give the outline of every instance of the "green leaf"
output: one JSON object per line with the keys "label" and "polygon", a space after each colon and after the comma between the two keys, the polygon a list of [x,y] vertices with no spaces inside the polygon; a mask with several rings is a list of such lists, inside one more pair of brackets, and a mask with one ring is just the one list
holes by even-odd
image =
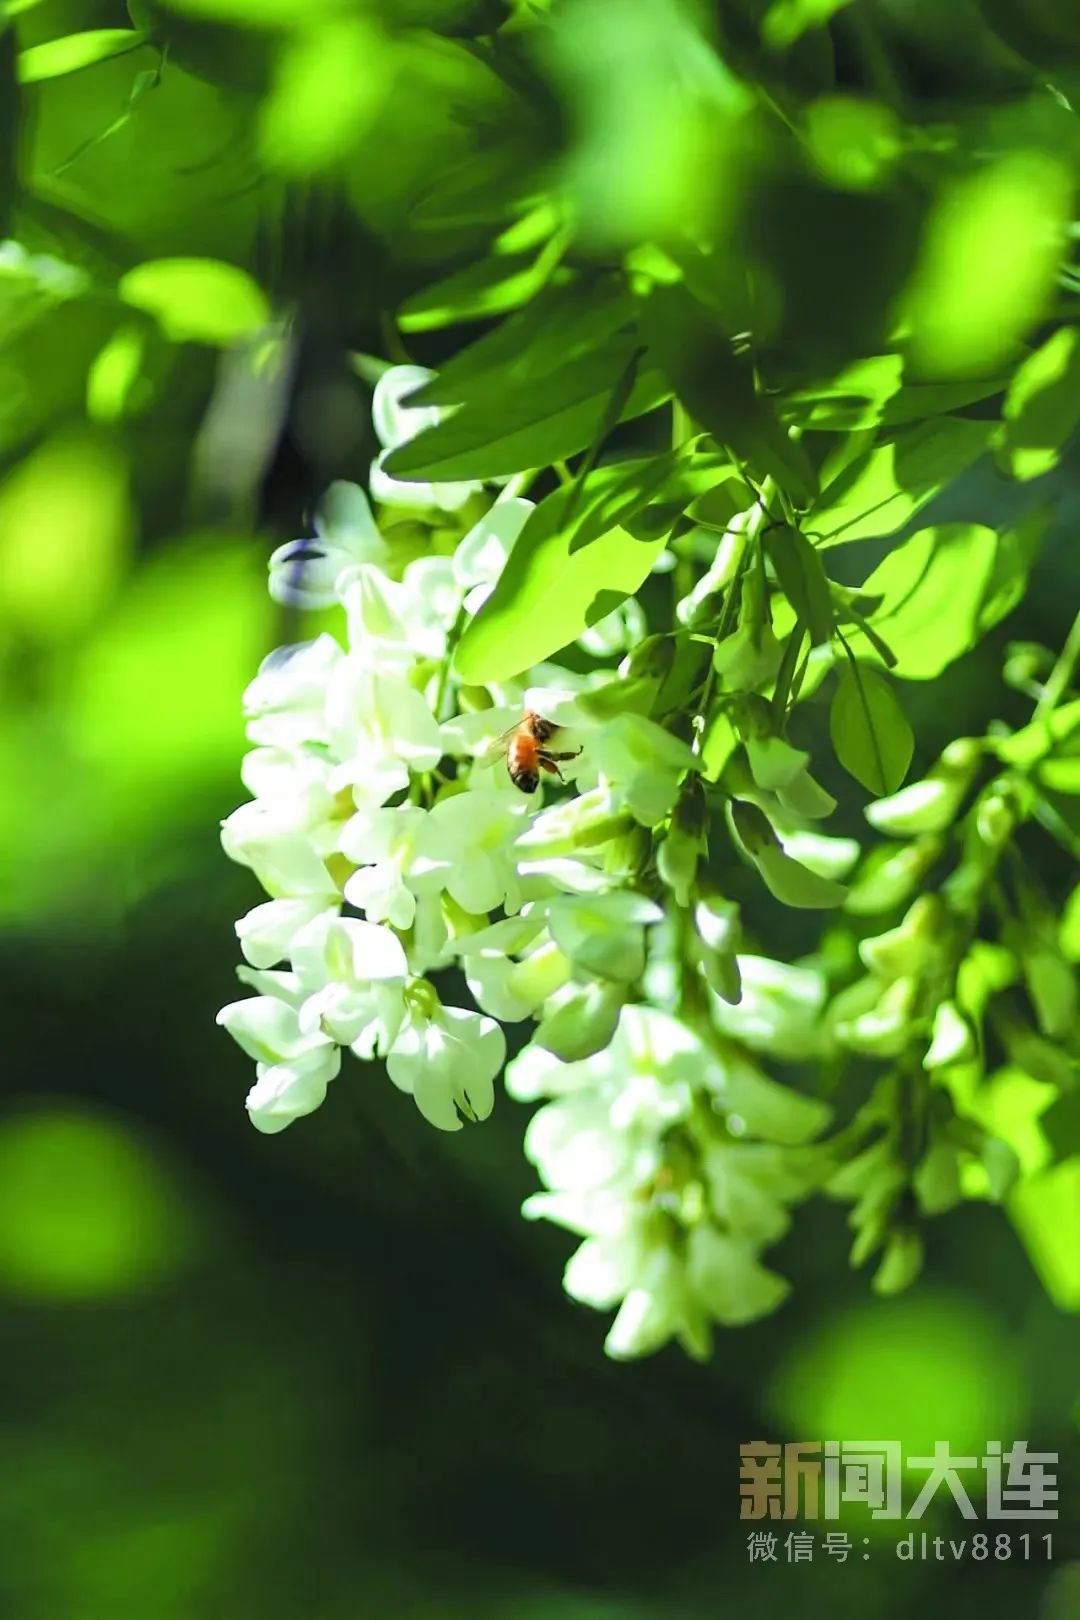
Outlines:
{"label": "green leaf", "polygon": [[382,109],[396,78],[397,64],[386,35],[373,19],[362,16],[330,20],[297,33],[281,49],[272,88],[259,111],[259,150],[267,166],[288,176],[304,176],[325,169],[355,148]]}
{"label": "green leaf", "polygon": [[790,438],[769,403],[756,392],[752,367],[746,359],[735,356],[730,338],[719,324],[715,314],[680,285],[655,284],[643,304],[642,330],[654,358],[663,368],[681,402],[698,424],[761,474],[773,476],[795,500],[811,501],[816,489],[815,473],[803,447]]}
{"label": "green leaf", "polygon": [[783,592],[816,646],[828,642],[835,626],[829,583],[818,553],[803,533],[795,528],[784,525],[765,529],[764,542]]}
{"label": "green leaf", "polygon": [[869,666],[850,663],[841,673],[830,711],[830,734],[839,763],[874,796],[893,794],[903,781],[913,755],[914,739],[910,726],[890,685],[878,672]]}
{"label": "green leaf", "polygon": [[887,403],[901,388],[903,360],[897,353],[854,360],[827,380],[798,388],[787,394],[781,412],[804,429],[846,432],[879,425]]}
{"label": "green leaf", "polygon": [[20,125],[20,110],[17,77],[16,38],[13,28],[0,26],[0,237],[8,234],[10,215],[17,187],[17,173],[18,137]]}
{"label": "green leaf", "polygon": [[[707,449],[688,455],[685,449],[647,458],[639,458],[594,469],[584,481],[570,525],[569,544],[571,554],[617,525],[629,527],[637,539],[657,539],[694,498],[714,485],[718,475],[729,465],[722,452]],[[641,522],[634,522],[644,510]]]}
{"label": "green leaf", "polygon": [[999,460],[1003,470],[1022,481],[1041,476],[1056,466],[1062,447],[1080,424],[1080,327],[1068,326],[1059,329],[1017,369],[1007,392],[999,441]]}
{"label": "green leaf", "polygon": [[1076,1241],[1076,1211],[1080,1201],[1080,1157],[1074,1157],[1037,1175],[1021,1180],[1010,1196],[1008,1206],[1009,1214],[1021,1237],[1032,1263],[1052,1300],[1061,1310],[1080,1311],[1080,1246]]}
{"label": "green leaf", "polygon": [[849,4],[852,0],[774,0],[763,19],[762,34],[767,44],[775,49],[783,49],[795,43],[808,30],[824,26],[834,14]]}
{"label": "green leaf", "polygon": [[76,33],[30,47],[19,53],[17,64],[19,81],[24,84],[31,84],[63,76],[137,49],[146,42],[147,36],[142,30],[109,28]]}
{"label": "green leaf", "polygon": [[[637,345],[633,334],[612,339],[559,370],[529,382],[507,380],[502,393],[470,399],[458,411],[389,454],[385,470],[394,478],[441,481],[491,478],[528,468],[545,467],[587,448],[604,419],[609,400]],[[665,379],[656,369],[640,369],[620,419],[634,418],[662,403],[671,394]]]}
{"label": "green leaf", "polygon": [[487,394],[498,396],[510,386],[551,374],[576,362],[617,333],[635,327],[635,306],[620,275],[608,273],[546,285],[524,309],[450,358],[428,381],[408,396],[408,405],[455,405]]}
{"label": "green leaf", "polygon": [[454,661],[461,680],[476,684],[509,679],[562,649],[626,597],[639,589],[665,544],[663,536],[651,542],[635,541],[625,530],[616,527],[571,553],[570,536],[561,525],[569,491],[560,488],[534,509],[515,544],[496,587],[462,635]]}
{"label": "green leaf", "polygon": [[889,535],[909,521],[924,505],[971,464],[988,447],[994,423],[944,417],[905,431],[886,443],[867,450],[827,485],[806,520],[806,532],[821,539],[826,546]]}
{"label": "green leaf", "polygon": [[[977,524],[955,523],[921,530],[893,550],[866,580],[862,591],[881,600],[867,624],[884,638],[895,656],[894,673],[905,679],[932,679],[975,645],[981,635],[980,614],[994,578],[1000,539],[993,530]],[[861,657],[867,655],[862,632],[855,630],[848,638]]]}
{"label": "green leaf", "polygon": [[264,294],[251,277],[237,266],[206,258],[166,258],[142,262],[121,278],[118,289],[122,300],[155,316],[165,333],[173,342],[194,341],[225,346],[260,329],[269,318],[269,307]]}

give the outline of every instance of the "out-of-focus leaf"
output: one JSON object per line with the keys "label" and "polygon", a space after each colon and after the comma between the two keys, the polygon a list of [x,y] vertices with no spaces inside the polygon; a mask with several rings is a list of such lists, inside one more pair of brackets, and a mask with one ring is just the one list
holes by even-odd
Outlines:
{"label": "out-of-focus leaf", "polygon": [[67,431],[54,436],[17,464],[0,487],[0,619],[39,640],[61,640],[94,622],[116,591],[128,550],[133,525],[126,458],[110,439],[78,431]]}
{"label": "out-of-focus leaf", "polygon": [[773,48],[785,48],[795,43],[807,30],[825,25],[834,14],[850,4],[852,0],[773,0],[761,24],[764,40]]}
{"label": "out-of-focus leaf", "polygon": [[137,389],[146,348],[147,333],[143,326],[132,324],[120,328],[100,351],[90,368],[87,380],[87,415],[95,422],[108,423],[120,420],[127,414]]}
{"label": "out-of-focus leaf", "polygon": [[[498,397],[481,396],[388,455],[385,469],[395,478],[439,481],[496,477],[530,467],[544,467],[586,448],[597,433],[612,395],[635,349],[634,338],[630,336],[611,340],[562,369],[518,387],[508,385]],[[665,379],[657,370],[641,368],[620,418],[629,419],[656,407],[671,395]]]}
{"label": "out-of-focus leaf", "polygon": [[992,368],[1007,359],[1032,327],[1046,315],[1071,213],[1074,179],[1067,164],[1051,151],[1018,150],[1006,154],[982,169],[946,184],[928,224],[918,264],[906,296],[904,312],[911,331],[911,353],[928,375],[955,376]]}
{"label": "out-of-focus leaf", "polygon": [[145,261],[122,277],[118,289],[121,297],[128,303],[155,316],[167,336],[175,341],[194,341],[224,346],[261,328],[269,319],[269,305],[257,283],[241,268],[214,259],[170,258]]}
{"label": "out-of-focus leaf", "polygon": [[219,542],[187,545],[181,555],[161,555],[142,568],[83,653],[75,675],[67,721],[73,749],[83,764],[90,799],[96,782],[108,792],[119,824],[135,827],[159,818],[166,802],[226,768],[242,742],[241,694],[268,643],[272,606],[258,586],[259,560],[250,547]]}
{"label": "out-of-focus leaf", "polygon": [[54,1302],[83,1302],[129,1294],[170,1274],[189,1257],[194,1232],[163,1164],[118,1121],[85,1110],[57,1106],[7,1117],[0,1129],[0,1287],[5,1293]]}
{"label": "out-of-focus leaf", "polygon": [[16,185],[19,120],[19,94],[17,80],[16,37],[13,29],[0,22],[0,236],[7,235]]}
{"label": "out-of-focus leaf", "polygon": [[260,109],[260,151],[269,168],[290,176],[310,175],[333,165],[354,147],[373,121],[393,87],[396,63],[391,45],[375,20],[361,14],[320,22],[284,43],[270,90]]}
{"label": "out-of-focus leaf", "polygon": [[1008,1212],[1019,1233],[1033,1265],[1052,1300],[1062,1310],[1075,1311],[1080,1309],[1080,1155],[1020,1182],[1008,1199]]}
{"label": "out-of-focus leaf", "polygon": [[193,18],[211,19],[247,27],[272,28],[306,24],[317,18],[338,14],[345,8],[340,0],[169,0],[170,8]]}
{"label": "out-of-focus leaf", "polygon": [[1060,451],[1080,423],[1080,327],[1066,326],[1059,328],[1014,374],[1005,399],[998,455],[1004,470],[1017,479],[1026,480],[1041,476],[1057,464]]}
{"label": "out-of-focus leaf", "polygon": [[140,30],[111,28],[92,30],[70,35],[30,47],[18,54],[18,78],[22,84],[31,84],[67,75],[134,50],[146,43],[146,34]]}
{"label": "out-of-focus leaf", "polygon": [[559,9],[557,26],[543,31],[540,44],[556,85],[574,120],[573,136],[563,164],[562,181],[576,208],[580,234],[597,246],[661,239],[708,226],[714,210],[718,176],[732,184],[746,147],[739,138],[752,97],[702,36],[697,8],[680,0],[621,0],[617,7],[604,0],[567,0]]}
{"label": "out-of-focus leaf", "polygon": [[830,734],[839,763],[872,794],[879,796],[893,793],[902,783],[910,764],[914,748],[914,739],[909,723],[889,683],[874,669],[866,665],[849,665],[842,670],[830,711]]}
{"label": "out-of-focus leaf", "polygon": [[944,416],[908,430],[862,454],[827,485],[806,519],[806,532],[828,546],[893,534],[988,447],[994,424]]}
{"label": "out-of-focus leaf", "polygon": [[664,537],[648,542],[634,540],[625,530],[615,527],[573,552],[570,538],[561,521],[571,491],[560,488],[541,503],[530,516],[515,545],[495,589],[463,633],[454,662],[461,679],[473,683],[506,680],[552,655],[575,639],[640,587],[664,546]]}

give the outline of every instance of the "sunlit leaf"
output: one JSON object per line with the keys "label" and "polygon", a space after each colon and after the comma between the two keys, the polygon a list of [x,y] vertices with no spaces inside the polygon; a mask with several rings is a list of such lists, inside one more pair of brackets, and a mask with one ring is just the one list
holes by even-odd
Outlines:
{"label": "sunlit leaf", "polygon": [[297,34],[282,47],[271,89],[260,109],[260,151],[269,168],[288,175],[308,175],[329,167],[353,148],[374,119],[394,84],[395,63],[391,47],[374,20],[362,15],[329,20]]}
{"label": "sunlit leaf", "polygon": [[826,486],[806,519],[806,532],[829,546],[894,533],[987,448],[993,431],[993,423],[944,417],[912,428],[863,453]]}
{"label": "sunlit leaf", "polygon": [[1080,1311],[1080,1246],[1077,1242],[1077,1210],[1080,1206],[1080,1155],[1019,1183],[1008,1202],[1009,1214],[1021,1237],[1032,1263],[1051,1298],[1061,1310]]}
{"label": "sunlit leaf", "polygon": [[837,12],[843,9],[852,0],[772,0],[762,25],[763,36],[769,45],[780,49],[793,44],[809,29],[822,26]]}
{"label": "sunlit leaf", "polygon": [[[893,550],[865,581],[863,589],[867,597],[882,599],[868,621],[885,640],[895,656],[894,673],[907,679],[931,679],[974,646],[981,633],[980,612],[992,579],[1000,543],[995,531],[981,525],[955,523],[921,530]],[[853,631],[850,638],[854,647],[863,639],[860,631]]]}
{"label": "sunlit leaf", "polygon": [[536,508],[516,542],[494,591],[464,632],[454,661],[461,679],[474,683],[509,679],[560,650],[642,585],[664,545],[664,536],[650,542],[634,540],[625,530],[616,527],[571,552],[571,536],[561,525],[569,491],[559,489]]}
{"label": "sunlit leaf", "polygon": [[997,365],[1046,313],[1072,209],[1073,178],[1064,161],[1051,151],[1017,150],[947,184],[930,219],[905,304],[914,358],[933,376],[961,375]]}
{"label": "sunlit leaf", "polygon": [[830,711],[830,734],[838,760],[850,774],[873,794],[879,796],[895,792],[906,775],[914,749],[914,739],[909,723],[889,683],[870,666],[848,664],[841,673]]}
{"label": "sunlit leaf", "polygon": [[109,28],[77,33],[30,47],[20,53],[18,59],[18,74],[21,84],[31,84],[63,76],[137,49],[146,42],[146,34],[140,30]]}
{"label": "sunlit leaf", "polygon": [[259,329],[269,320],[269,302],[254,280],[242,268],[216,260],[195,258],[171,258],[145,261],[120,279],[119,294],[128,303],[155,316],[167,336],[173,340],[226,345]]}
{"label": "sunlit leaf", "polygon": [[[603,420],[608,402],[635,349],[634,338],[614,338],[558,371],[515,387],[508,381],[501,395],[469,401],[445,420],[423,432],[387,457],[386,469],[394,478],[425,480],[485,479],[532,467],[543,467],[587,448]],[[665,378],[655,369],[641,369],[621,417],[626,420],[653,408],[670,396]]]}
{"label": "sunlit leaf", "polygon": [[1060,328],[1015,372],[1006,395],[998,455],[1004,469],[1018,479],[1026,480],[1041,476],[1057,464],[1061,449],[1080,423],[1080,327],[1066,326]]}
{"label": "sunlit leaf", "polygon": [[544,286],[525,308],[451,356],[438,372],[410,396],[409,404],[456,404],[502,393],[512,383],[546,376],[578,361],[619,332],[633,327],[637,312],[621,278],[610,274],[593,274],[587,277]]}

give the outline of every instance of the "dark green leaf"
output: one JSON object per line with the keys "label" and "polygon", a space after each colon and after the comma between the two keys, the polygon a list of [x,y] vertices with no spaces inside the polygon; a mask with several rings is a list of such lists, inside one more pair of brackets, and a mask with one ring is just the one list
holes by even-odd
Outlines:
{"label": "dark green leaf", "polygon": [[[439,481],[495,477],[528,468],[544,467],[587,448],[603,420],[611,394],[635,347],[635,337],[630,334],[613,339],[552,374],[515,385],[508,379],[500,394],[469,399],[458,411],[391,453],[386,462],[386,470],[395,478]],[[671,394],[663,376],[653,368],[640,371],[621,417],[630,419],[658,406]]]}
{"label": "dark green leaf", "polygon": [[834,629],[834,619],[829,583],[819,555],[811,543],[798,529],[785,525],[766,528],[764,532],[764,542],[782,590],[810,636],[812,644],[818,645],[828,642]]}
{"label": "dark green leaf", "polygon": [[842,670],[830,711],[830,734],[839,763],[877,798],[895,792],[903,781],[912,758],[914,741],[910,726],[891,687],[884,677],[871,667],[851,662]]}
{"label": "dark green leaf", "polygon": [[532,251],[489,256],[448,277],[406,301],[399,311],[398,322],[404,332],[422,332],[446,327],[462,321],[486,319],[519,308],[535,296],[551,273],[549,255]]}
{"label": "dark green leaf", "polygon": [[13,28],[0,26],[0,236],[7,236],[17,181],[16,161],[19,124],[19,95],[16,77],[16,41]]}
{"label": "dark green leaf", "polygon": [[[670,451],[651,458],[616,463],[595,469],[587,476],[569,535],[569,549],[571,554],[617,525],[630,527],[636,538],[652,540],[667,530],[696,494],[711,485],[728,462],[720,451],[706,450],[688,456],[684,451]],[[664,521],[653,521],[657,513],[661,513]],[[645,521],[636,522],[640,513]]]}
{"label": "dark green leaf", "polygon": [[547,285],[526,307],[449,359],[432,378],[408,396],[408,405],[452,405],[502,391],[516,383],[547,376],[574,362],[635,323],[635,307],[620,276],[604,275]]}
{"label": "dark green leaf", "polygon": [[662,366],[681,402],[696,422],[761,476],[772,476],[797,501],[811,501],[816,488],[815,474],[804,449],[789,437],[769,403],[756,392],[752,368],[746,359],[735,356],[729,336],[723,331],[714,312],[694,298],[682,285],[656,284],[643,304],[642,329],[656,362]]}

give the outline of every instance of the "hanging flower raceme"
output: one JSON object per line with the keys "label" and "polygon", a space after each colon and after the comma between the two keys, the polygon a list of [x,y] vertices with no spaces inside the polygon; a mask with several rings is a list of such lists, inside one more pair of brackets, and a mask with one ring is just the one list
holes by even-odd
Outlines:
{"label": "hanging flower raceme", "polygon": [[[254,1126],[270,1134],[320,1107],[348,1052],[362,1063],[376,1062],[433,1126],[450,1132],[488,1117],[514,1028],[519,1052],[507,1069],[507,1089],[523,1102],[547,1098],[527,1129],[526,1150],[545,1186],[525,1206],[584,1238],[566,1270],[566,1290],[582,1303],[618,1310],[606,1344],[612,1356],[643,1355],[675,1337],[694,1355],[706,1354],[714,1324],[738,1324],[775,1307],[787,1288],[759,1256],[787,1228],[789,1207],[822,1172],[815,1137],[826,1111],[766,1077],[752,1054],[758,1049],[784,1055],[807,1044],[824,992],[816,974],[739,953],[736,908],[697,887],[706,848],[705,792],[696,750],[640,708],[641,693],[659,687],[663,662],[642,676],[637,655],[588,675],[540,666],[519,682],[463,687],[453,665],[458,636],[491,595],[534,507],[512,488],[404,483],[388,475],[381,455],[370,473],[373,499],[347,483],[331,486],[311,537],[279,548],[270,559],[270,594],[286,605],[336,610],[339,631],[270,654],[244,695],[250,749],[241,772],[252,798],[222,824],[224,850],[254,873],[267,895],[237,922],[242,982],[255,993],[222,1009],[218,1019],[257,1066],[247,1105]],[[432,374],[408,366],[387,371],[375,390],[374,422],[385,453],[438,419],[438,407],[410,401]],[[516,786],[507,761],[508,739],[531,713],[560,729],[550,796]],[[645,631],[641,609],[631,599],[580,638],[583,655],[610,659]]]}

